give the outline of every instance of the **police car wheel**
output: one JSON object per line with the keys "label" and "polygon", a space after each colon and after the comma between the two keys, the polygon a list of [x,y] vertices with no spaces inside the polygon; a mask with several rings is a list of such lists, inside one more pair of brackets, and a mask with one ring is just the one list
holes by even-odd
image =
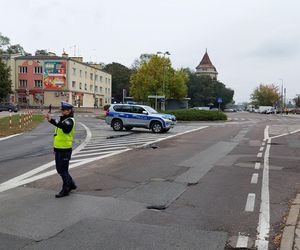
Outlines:
{"label": "police car wheel", "polygon": [[151,127],[152,132],[155,133],[161,133],[163,130],[162,126],[160,122],[154,122]]}
{"label": "police car wheel", "polygon": [[123,129],[123,124],[121,120],[114,120],[112,124],[112,127],[114,131],[122,131]]}

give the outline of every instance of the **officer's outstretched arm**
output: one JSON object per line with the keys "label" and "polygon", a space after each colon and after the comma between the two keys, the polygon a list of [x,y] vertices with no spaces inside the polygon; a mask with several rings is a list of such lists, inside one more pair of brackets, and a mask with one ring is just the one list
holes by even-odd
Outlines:
{"label": "officer's outstretched arm", "polygon": [[69,119],[62,121],[57,122],[55,119],[51,119],[49,122],[55,126],[63,130],[64,133],[70,133],[72,131],[73,125],[74,124],[72,119]]}

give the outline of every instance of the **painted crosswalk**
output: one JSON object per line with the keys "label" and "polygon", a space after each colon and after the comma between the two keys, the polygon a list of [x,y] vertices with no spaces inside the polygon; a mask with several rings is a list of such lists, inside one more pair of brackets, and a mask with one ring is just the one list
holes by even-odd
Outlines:
{"label": "painted crosswalk", "polygon": [[[85,165],[92,162],[121,154],[139,147],[144,147],[164,140],[173,138],[177,136],[201,130],[207,128],[208,126],[197,124],[182,124],[177,126],[168,133],[160,134],[154,134],[146,130],[136,130],[128,132],[127,131],[121,132],[115,132],[101,120],[89,120],[87,118],[86,123],[78,122],[86,131],[86,138],[73,152],[72,158],[70,162],[70,169]],[[51,161],[12,179],[0,184],[0,192],[8,190],[52,175],[56,173],[56,170],[52,169],[55,165],[55,161]]]}

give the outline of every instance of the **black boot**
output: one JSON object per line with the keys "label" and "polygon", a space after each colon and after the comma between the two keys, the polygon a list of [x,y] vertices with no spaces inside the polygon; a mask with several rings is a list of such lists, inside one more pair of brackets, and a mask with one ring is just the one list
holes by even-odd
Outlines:
{"label": "black boot", "polygon": [[76,190],[77,188],[76,184],[73,182],[70,187],[70,192],[72,190]]}
{"label": "black boot", "polygon": [[54,196],[57,198],[61,198],[69,195],[70,190],[66,188],[63,188],[59,193]]}

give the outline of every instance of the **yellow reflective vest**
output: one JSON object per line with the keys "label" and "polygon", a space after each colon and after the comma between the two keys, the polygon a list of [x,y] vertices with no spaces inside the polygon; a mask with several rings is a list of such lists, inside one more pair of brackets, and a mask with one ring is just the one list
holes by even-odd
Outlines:
{"label": "yellow reflective vest", "polygon": [[57,127],[55,129],[54,140],[53,147],[59,149],[68,149],[72,148],[73,139],[74,135],[75,127],[75,119],[71,117],[67,117],[63,122],[64,122],[68,119],[72,119],[73,123],[73,125],[72,129],[70,133],[64,133],[63,130]]}

